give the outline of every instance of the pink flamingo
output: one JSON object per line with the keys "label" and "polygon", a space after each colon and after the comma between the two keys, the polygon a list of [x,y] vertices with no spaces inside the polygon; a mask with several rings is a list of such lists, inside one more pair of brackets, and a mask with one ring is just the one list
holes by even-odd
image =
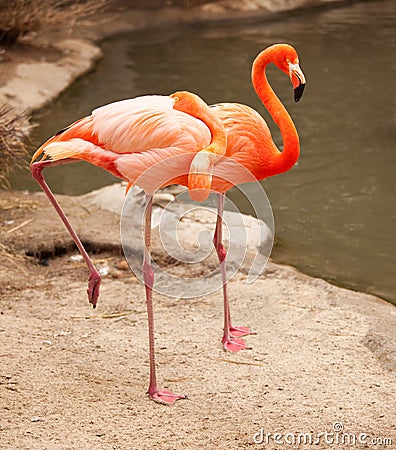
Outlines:
{"label": "pink flamingo", "polygon": [[[154,320],[152,298],[154,275],[151,264],[150,246],[151,242],[151,218],[153,194],[158,188],[175,183],[189,185],[192,198],[205,199],[210,193],[211,172],[216,161],[226,150],[226,136],[224,128],[220,120],[199,97],[188,92],[178,92],[168,97],[164,96],[145,96],[110,104],[95,110],[91,115],[76,122],[59,132],[40,147],[33,156],[31,168],[34,177],[42,188],[55,208],[75,242],[89,268],[88,297],[95,308],[98,299],[100,286],[100,276],[73,228],[44,179],[42,171],[48,167],[84,160],[107,170],[118,177],[133,183],[138,180],[139,185],[146,191],[146,205],[144,223],[144,234],[145,246],[143,264],[143,275],[146,293],[148,320],[150,364],[150,379],[148,391],[149,397],[158,402],[167,404],[186,397],[157,388],[154,340]],[[34,162],[43,153],[52,159]]]}
{"label": "pink flamingo", "polygon": [[224,208],[224,193],[233,186],[255,180],[262,180],[268,177],[285,172],[292,168],[299,158],[300,151],[299,138],[293,122],[289,114],[272,89],[267,79],[265,71],[269,63],[273,63],[290,78],[294,91],[294,98],[296,102],[300,100],[306,83],[305,77],[299,65],[299,59],[297,53],[293,47],[287,44],[275,44],[262,51],[254,60],[252,68],[252,83],[258,96],[280,130],[283,141],[283,150],[279,151],[274,143],[269,129],[266,123],[259,113],[245,105],[234,103],[224,103],[212,105],[211,109],[220,117],[226,129],[227,135],[227,147],[225,156],[215,165],[212,175],[212,190],[219,193],[218,198],[218,211],[214,243],[221,265],[224,305],[224,331],[222,342],[225,349],[234,352],[247,348],[246,344],[240,337],[252,334],[248,327],[235,327],[231,325],[226,275],[226,251],[222,242],[222,216]]}

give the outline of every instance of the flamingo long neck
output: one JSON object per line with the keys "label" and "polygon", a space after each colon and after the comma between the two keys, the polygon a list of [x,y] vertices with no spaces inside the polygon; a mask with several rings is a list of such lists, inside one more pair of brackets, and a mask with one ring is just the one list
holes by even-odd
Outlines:
{"label": "flamingo long neck", "polygon": [[279,50],[275,45],[261,52],[254,61],[252,69],[252,80],[255,91],[265,107],[280,130],[283,142],[283,152],[278,151],[276,155],[272,169],[274,174],[285,172],[295,165],[299,157],[300,151],[299,138],[294,124],[289,114],[271,87],[267,79],[265,71],[268,64],[274,61],[274,54]]}
{"label": "flamingo long neck", "polygon": [[[175,109],[182,111],[202,121],[208,128],[211,134],[211,140],[208,146],[202,150],[215,155],[222,155],[225,153],[227,142],[226,130],[221,120],[217,116],[202,99],[194,94],[188,93],[184,93],[185,96],[187,94],[190,100],[188,103],[178,102],[174,105]],[[180,96],[179,92],[171,95],[171,97],[176,96]]]}
{"label": "flamingo long neck", "polygon": [[226,133],[223,123],[206,104],[198,110],[193,112],[190,111],[190,114],[197,118],[206,124],[210,131],[211,135],[211,141],[208,147],[204,149],[206,152],[211,153],[215,155],[224,155],[227,144],[227,140]]}

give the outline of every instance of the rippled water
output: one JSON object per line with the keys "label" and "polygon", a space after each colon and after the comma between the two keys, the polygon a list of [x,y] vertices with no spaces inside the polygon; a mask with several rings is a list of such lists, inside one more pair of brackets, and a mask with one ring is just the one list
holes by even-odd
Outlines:
{"label": "rippled water", "polygon": [[[301,138],[302,152],[299,162],[290,172],[264,181],[264,186],[274,210],[276,229],[276,245],[273,252],[274,260],[291,264],[310,274],[325,278],[337,284],[376,294],[396,303],[396,217],[395,186],[396,158],[395,138],[396,22],[396,2],[392,0],[357,3],[344,7],[294,14],[275,22],[261,21],[172,29],[119,36],[103,43],[105,56],[94,72],[78,81],[54,103],[36,116],[40,124],[36,131],[37,144],[97,106],[116,100],[151,93],[168,94],[179,89],[188,89],[201,95],[207,102],[234,101],[248,104],[259,110],[269,123],[278,143],[280,135],[255,95],[250,82],[250,65],[257,53],[273,42],[289,42],[297,48],[308,83],[301,103],[294,104],[289,80],[275,70],[269,70],[269,79],[294,118]],[[114,178],[101,170],[85,164],[52,169],[46,174],[56,193],[78,194],[114,182]],[[29,177],[18,174],[14,180],[14,188],[37,189]],[[250,212],[248,205],[240,204],[241,209]],[[238,192],[229,195],[238,202]]]}

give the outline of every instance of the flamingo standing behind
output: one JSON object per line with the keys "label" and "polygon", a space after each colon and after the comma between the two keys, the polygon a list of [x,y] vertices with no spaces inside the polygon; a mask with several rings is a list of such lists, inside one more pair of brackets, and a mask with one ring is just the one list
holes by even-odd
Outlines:
{"label": "flamingo standing behind", "polygon": [[[146,193],[146,203],[144,223],[144,236],[145,244],[143,264],[143,277],[145,286],[148,317],[150,364],[150,379],[148,391],[149,397],[158,402],[167,404],[186,397],[163,390],[157,388],[154,340],[154,323],[152,297],[154,274],[151,264],[150,244],[151,236],[151,218],[153,194],[158,188],[177,183],[190,186],[192,198],[203,200],[210,194],[211,172],[218,157],[224,154],[226,147],[226,136],[224,127],[213,111],[197,96],[188,92],[177,92],[169,96],[145,96],[113,103],[97,109],[89,116],[79,120],[59,132],[40,147],[33,155],[31,168],[33,175],[52,203],[67,228],[85,260],[90,270],[88,289],[89,300],[95,308],[99,296],[100,276],[70,223],[44,179],[42,172],[47,167],[84,160],[103,168],[120,178],[134,184],[137,180]],[[52,159],[34,162],[42,153]]]}
{"label": "flamingo standing behind", "polygon": [[236,185],[254,180],[262,180],[268,177],[285,172],[292,168],[299,158],[300,151],[299,138],[293,122],[289,114],[272,89],[267,79],[265,71],[269,63],[273,63],[290,78],[294,89],[294,100],[299,102],[305,87],[306,79],[299,65],[299,60],[296,50],[288,44],[275,44],[262,51],[255,59],[252,66],[252,83],[258,96],[279,128],[282,136],[283,144],[283,150],[279,151],[274,143],[269,129],[265,121],[258,112],[245,105],[234,103],[221,103],[210,107],[220,117],[226,129],[227,135],[227,147],[225,156],[215,165],[212,176],[212,190],[218,192],[218,210],[216,227],[214,237],[214,243],[221,266],[224,303],[224,331],[222,342],[225,349],[234,352],[247,348],[245,342],[238,337],[253,334],[248,327],[235,327],[231,325],[226,275],[226,251],[222,242],[222,218],[224,207],[224,193],[232,187]]}

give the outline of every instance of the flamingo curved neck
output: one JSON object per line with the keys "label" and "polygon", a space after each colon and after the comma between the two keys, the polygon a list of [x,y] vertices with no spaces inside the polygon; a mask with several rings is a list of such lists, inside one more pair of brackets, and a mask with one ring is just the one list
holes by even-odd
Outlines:
{"label": "flamingo curved neck", "polygon": [[252,68],[252,80],[255,91],[265,107],[280,130],[283,142],[283,152],[278,151],[273,168],[274,174],[284,172],[290,169],[297,161],[299,157],[300,151],[299,139],[296,128],[291,118],[286,109],[277,96],[269,84],[265,71],[268,64],[274,61],[275,53],[281,51],[277,46],[272,46],[259,54],[254,61]]}
{"label": "flamingo curved neck", "polygon": [[[184,112],[201,121],[207,126],[211,134],[211,140],[208,146],[202,150],[206,152],[215,155],[224,155],[227,143],[227,138],[225,129],[223,123],[202,99],[196,95],[188,92],[176,92],[169,97],[178,99],[174,105],[174,109]],[[183,101],[185,97],[190,101]]]}

